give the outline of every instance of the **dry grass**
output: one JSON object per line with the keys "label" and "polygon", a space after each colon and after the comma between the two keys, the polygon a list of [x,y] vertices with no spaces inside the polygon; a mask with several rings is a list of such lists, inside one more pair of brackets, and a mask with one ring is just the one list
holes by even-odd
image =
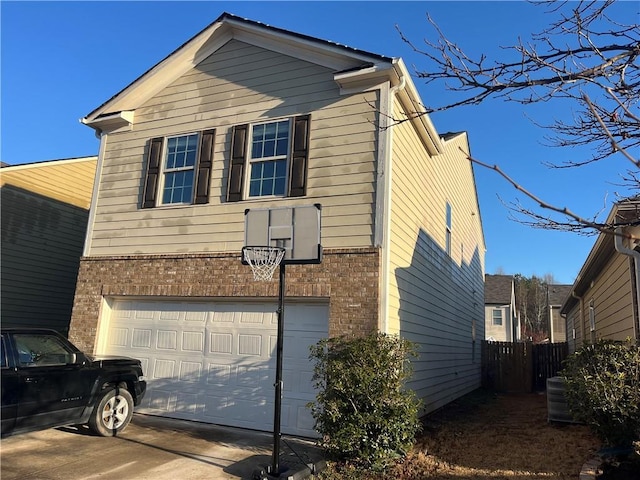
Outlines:
{"label": "dry grass", "polygon": [[538,394],[522,395],[493,395],[485,393],[477,393],[466,397],[425,419],[424,429],[414,449],[405,460],[383,475],[374,475],[349,466],[333,464],[322,478],[334,480],[343,479],[431,479],[522,480],[529,479],[572,480],[577,478],[582,466],[599,447],[599,443],[586,426],[579,425],[551,424],[547,422],[546,396]]}

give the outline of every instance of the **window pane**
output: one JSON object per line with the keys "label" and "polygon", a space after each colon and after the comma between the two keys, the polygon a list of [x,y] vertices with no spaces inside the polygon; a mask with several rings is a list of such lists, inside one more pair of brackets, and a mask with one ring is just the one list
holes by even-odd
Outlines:
{"label": "window pane", "polygon": [[252,147],[252,155],[251,153],[252,158],[261,158],[263,157],[262,150],[262,145],[264,145],[260,142],[253,142]]}
{"label": "window pane", "polygon": [[276,138],[277,123],[270,123],[265,125],[265,129],[264,136],[265,140],[271,140]]}
{"label": "window pane", "polygon": [[253,180],[250,182],[249,195],[250,196],[260,196],[260,181],[258,180]]}
{"label": "window pane", "polygon": [[251,168],[251,172],[250,179],[253,180],[260,179],[262,176],[262,163],[254,163]]}
{"label": "window pane", "polygon": [[271,140],[268,140],[264,142],[263,151],[262,157],[271,157],[275,156],[275,141]]}
{"label": "window pane", "polygon": [[275,162],[263,162],[262,165],[263,166],[262,173],[262,177],[265,178],[273,178],[274,176],[275,166]]}
{"label": "window pane", "polygon": [[265,125],[255,125],[253,129],[253,140],[254,142],[259,141],[263,141],[264,139],[264,133]]}
{"label": "window pane", "polygon": [[192,167],[195,165],[196,155],[196,150],[191,150],[186,153],[186,155],[185,166]]}
{"label": "window pane", "polygon": [[274,195],[284,195],[285,191],[285,179],[283,178],[276,178],[275,181],[274,191]]}
{"label": "window pane", "polygon": [[288,139],[286,138],[284,139],[279,139],[277,142],[276,151],[276,155],[280,156],[281,155],[286,155],[288,150]]}
{"label": "window pane", "polygon": [[278,156],[284,156],[288,153],[289,135],[289,120],[275,122],[253,126],[252,137],[251,158],[255,159]]}
{"label": "window pane", "polygon": [[281,160],[275,162],[276,166],[276,177],[283,177],[283,179],[286,175],[286,170],[287,162],[283,160]]}
{"label": "window pane", "polygon": [[286,160],[278,160],[278,161],[254,162],[251,167],[249,190],[249,196],[284,195],[286,186]]}

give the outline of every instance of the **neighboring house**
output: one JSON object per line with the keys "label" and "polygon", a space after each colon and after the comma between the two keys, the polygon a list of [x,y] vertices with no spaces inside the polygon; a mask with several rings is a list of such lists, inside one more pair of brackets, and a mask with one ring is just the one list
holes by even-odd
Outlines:
{"label": "neighboring house", "polygon": [[3,326],[25,326],[53,328],[66,335],[69,328],[79,264],[85,238],[96,165],[98,157],[83,157],[11,166],[6,164],[0,169],[1,215],[1,321]]}
{"label": "neighboring house", "polygon": [[[439,135],[425,112],[403,60],[374,54],[225,14],[82,120],[101,136],[96,189],[76,294],[70,336],[81,348],[98,353],[117,353],[141,358],[150,384],[141,412],[264,430],[272,430],[274,347],[278,282],[254,282],[250,268],[240,263],[246,209],[321,204],[323,259],[320,265],[289,265],[287,271],[282,431],[314,436],[313,421],[305,404],[314,398],[308,347],[324,337],[381,331],[401,335],[419,344],[411,385],[429,412],[480,386],[480,341],[485,337],[482,317],[485,246],[472,166],[465,156],[469,149],[466,133]],[[390,127],[391,118],[412,119]]]}
{"label": "neighboring house", "polygon": [[520,326],[516,308],[515,285],[515,278],[511,275],[495,275],[487,274],[485,277],[484,296],[485,318],[485,339],[490,341],[515,342],[521,340],[520,330]]}
{"label": "neighboring house", "polygon": [[566,321],[560,312],[564,301],[571,292],[572,286],[570,285],[550,284],[552,285],[548,285],[547,296],[547,303],[549,315],[549,339],[550,343],[561,343],[567,341],[566,330]]}
{"label": "neighboring house", "polygon": [[633,235],[634,240],[615,235],[602,233],[598,236],[565,301],[560,312],[566,317],[567,333],[570,353],[574,351],[585,343],[592,343],[600,339],[626,340],[628,338],[636,342],[640,341],[640,329],[638,307],[640,302],[638,286],[640,282],[640,224],[640,198],[636,197],[615,204],[606,222],[620,224],[635,222],[635,227],[621,227],[617,230],[624,235]]}

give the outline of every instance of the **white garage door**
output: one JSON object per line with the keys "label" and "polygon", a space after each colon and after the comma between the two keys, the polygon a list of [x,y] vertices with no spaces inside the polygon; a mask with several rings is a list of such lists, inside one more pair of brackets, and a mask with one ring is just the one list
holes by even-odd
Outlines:
{"label": "white garage door", "polygon": [[[211,303],[132,301],[115,301],[105,338],[99,342],[103,354],[130,356],[142,360],[143,369],[148,381],[148,389],[143,404],[135,411],[164,416],[269,431],[273,430],[275,355],[277,332],[277,303]],[[304,304],[286,303],[285,308],[285,332],[283,358],[282,432],[302,436],[317,436],[313,429],[313,421],[306,403],[316,398],[311,381],[313,365],[308,358],[310,346],[328,335],[328,306],[324,304]]]}

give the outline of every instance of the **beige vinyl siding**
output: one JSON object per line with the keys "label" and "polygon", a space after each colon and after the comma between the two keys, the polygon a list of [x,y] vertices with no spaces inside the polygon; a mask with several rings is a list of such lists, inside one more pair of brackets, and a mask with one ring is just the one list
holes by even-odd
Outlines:
{"label": "beige vinyl siding", "polygon": [[[371,246],[373,241],[373,207],[375,200],[375,157],[377,149],[374,107],[378,101],[378,91],[342,97],[330,70],[298,59],[232,40],[191,71],[174,82],[136,111],[133,130],[110,134],[107,139],[89,255],[122,255],[140,253],[179,253],[240,251],[244,239],[244,209],[322,203],[322,235],[324,248]],[[293,199],[254,199],[232,203],[225,202],[232,126],[239,124],[289,117],[311,113],[307,196]],[[216,130],[209,205],[177,206],[140,209],[144,170],[144,156],[148,140],[153,137],[190,133],[212,128]]]}
{"label": "beige vinyl siding", "polygon": [[[635,338],[633,327],[633,314],[629,257],[616,253],[597,278],[593,286],[585,293],[584,298],[586,306],[592,297],[594,301],[596,320],[596,339],[602,338],[618,340],[624,340],[628,337]],[[586,309],[586,320],[588,323],[588,309]]]}
{"label": "beige vinyl siding", "polygon": [[79,264],[86,232],[91,189],[96,162],[94,158],[87,161],[59,162],[3,168],[1,193],[2,217],[1,309],[3,326],[20,326],[52,328],[66,334],[68,331]]}
{"label": "beige vinyl siding", "polygon": [[[389,333],[398,333],[420,345],[420,355],[414,364],[414,377],[410,385],[425,401],[425,411],[431,411],[480,385],[480,343],[484,338],[484,245],[471,165],[458,151],[459,146],[466,149],[465,135],[444,143],[446,152],[435,157],[428,157],[411,124],[407,122],[393,127],[390,258],[389,317]],[[452,258],[445,253],[445,206],[448,201],[452,207]],[[403,113],[396,100],[394,116],[402,119]],[[472,343],[472,323],[475,319],[476,341]]]}
{"label": "beige vinyl siding", "polygon": [[[615,253],[593,281],[592,285],[568,313],[567,328],[576,328],[576,341],[571,340],[572,333],[569,329],[566,334],[571,348],[578,349],[584,343],[592,343],[592,333],[590,329],[589,310],[589,305],[592,299],[595,310],[595,339],[608,339],[624,341],[628,338],[635,339],[634,326],[632,285],[629,258],[621,254]],[[574,326],[569,326],[572,321]]]}

